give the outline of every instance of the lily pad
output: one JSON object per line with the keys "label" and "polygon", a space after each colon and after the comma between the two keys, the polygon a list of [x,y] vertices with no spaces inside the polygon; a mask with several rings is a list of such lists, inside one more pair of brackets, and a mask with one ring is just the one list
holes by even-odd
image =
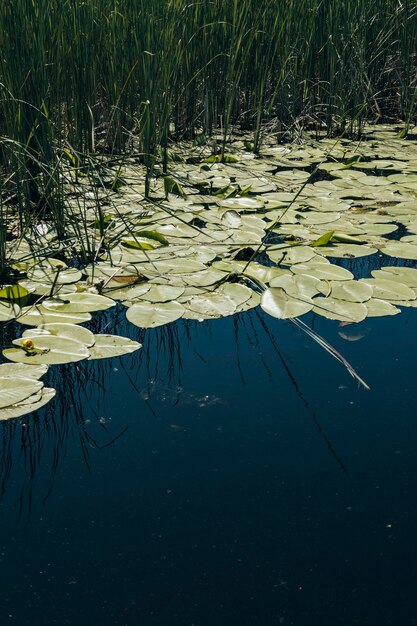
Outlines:
{"label": "lily pad", "polygon": [[[350,302],[356,302],[360,303],[365,302],[371,298],[373,294],[373,287],[365,282],[352,280],[353,281],[322,281],[317,286],[318,290],[322,292],[326,296],[330,295],[332,299],[333,298],[343,300]],[[329,293],[329,286],[330,288],[330,294]]]}
{"label": "lily pad", "polygon": [[97,294],[86,292],[79,293],[69,294],[59,298],[44,300],[42,304],[43,309],[58,313],[89,313],[98,311],[102,311],[115,306],[114,300]]}
{"label": "lily pad", "polygon": [[30,396],[38,392],[43,387],[43,383],[32,377],[27,379],[19,377],[13,379],[9,377],[0,377],[0,409],[11,406],[24,400]]}
{"label": "lily pad", "polygon": [[295,318],[307,313],[313,309],[314,304],[312,299],[305,297],[301,300],[293,297],[287,294],[284,289],[275,287],[265,290],[262,295],[261,307],[265,312],[274,317],[281,319]]}
{"label": "lily pad", "polygon": [[392,304],[383,300],[375,298],[372,298],[365,303],[368,311],[367,317],[376,317],[389,316],[398,314],[402,311]]}
{"label": "lily pad", "polygon": [[368,311],[367,307],[363,303],[350,302],[329,297],[319,297],[314,299],[314,306],[313,311],[318,314],[329,319],[350,322],[359,322],[366,318]]}
{"label": "lily pad", "polygon": [[152,303],[145,302],[136,303],[127,310],[126,315],[127,319],[136,326],[143,328],[153,328],[173,322],[182,317],[185,310],[183,306],[177,302],[173,301],[165,303],[152,304]]}
{"label": "lily pad", "polygon": [[61,364],[79,361],[89,357],[89,352],[86,346],[77,341],[64,337],[52,335],[38,335],[34,334],[32,338],[34,346],[33,350],[28,351],[23,348],[23,342],[29,338],[13,340],[13,344],[19,347],[3,349],[3,355],[8,359],[17,363],[24,363],[30,365],[49,364]]}
{"label": "lily pad", "polygon": [[25,330],[22,336],[24,338],[33,338],[39,335],[51,335],[63,337],[77,341],[89,347],[95,344],[95,336],[91,331],[86,328],[76,324],[66,323],[48,323],[36,328]]}
{"label": "lily pad", "polygon": [[94,337],[95,341],[93,346],[89,348],[90,355],[88,360],[91,360],[118,357],[123,355],[132,353],[141,348],[141,344],[128,338],[109,334],[96,334]]}
{"label": "lily pad", "polygon": [[307,274],[323,280],[352,280],[354,277],[350,271],[346,269],[329,263],[327,264],[318,263],[315,259],[313,263],[299,264],[291,266],[291,272],[298,274]]}
{"label": "lily pad", "polygon": [[388,280],[377,278],[370,279],[362,279],[359,281],[371,286],[373,289],[373,296],[376,298],[389,301],[399,301],[414,300],[416,299],[416,295],[412,289],[406,285],[394,280]]}
{"label": "lily pad", "polygon": [[19,306],[12,302],[0,301],[0,322],[8,321],[14,319],[19,315],[21,310]]}
{"label": "lily pad", "polygon": [[43,387],[42,392],[39,398],[39,394],[35,394],[20,403],[17,403],[9,407],[4,408],[0,410],[0,421],[2,421],[17,418],[27,414],[32,413],[38,410],[48,403],[55,395],[55,389]]}
{"label": "lily pad", "polygon": [[92,316],[88,313],[61,313],[45,309],[41,304],[36,306],[28,307],[23,308],[20,316],[19,314],[18,321],[22,324],[32,326],[38,326],[44,324],[59,322],[57,323],[66,323],[79,324],[90,320]]}
{"label": "lily pad", "polygon": [[48,365],[29,365],[18,363],[4,363],[0,365],[0,378],[22,378],[26,379],[30,378],[37,379],[41,378],[48,370]]}

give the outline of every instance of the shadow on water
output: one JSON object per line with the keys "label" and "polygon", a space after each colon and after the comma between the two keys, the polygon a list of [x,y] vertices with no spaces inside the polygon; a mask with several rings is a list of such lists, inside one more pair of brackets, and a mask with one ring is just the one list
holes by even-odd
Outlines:
{"label": "shadow on water", "polygon": [[[175,407],[182,403],[203,407],[225,403],[214,395],[202,395],[186,393],[182,385],[183,364],[182,353],[193,353],[203,364],[207,361],[196,339],[203,334],[204,341],[210,343],[213,322],[202,324],[185,320],[149,331],[132,328],[125,320],[122,310],[117,307],[116,312],[104,312],[88,324],[93,333],[116,332],[125,336],[132,335],[143,344],[142,349],[126,358],[78,363],[51,367],[44,379],[46,384],[56,389],[56,398],[39,412],[0,424],[0,503],[4,498],[14,470],[19,466],[20,487],[14,486],[19,516],[31,514],[37,474],[41,467],[43,474],[48,473],[46,493],[39,494],[45,506],[54,486],[54,481],[61,463],[66,456],[69,443],[76,442],[87,471],[91,471],[91,456],[93,451],[100,451],[113,445],[128,433],[129,426],[117,427],[105,417],[106,393],[111,389],[113,372],[122,372],[128,382],[128,393],[135,403],[143,403],[150,419],[160,419],[158,405]],[[276,374],[272,355],[276,354],[284,374],[288,379],[305,411],[340,469],[347,473],[346,468],[315,412],[311,407],[279,346],[278,340],[269,327],[267,318],[262,311],[254,311],[234,316],[233,326],[236,369],[243,389],[248,386],[241,354],[243,345],[250,347],[251,357],[263,371],[267,380],[272,382]],[[13,334],[10,328],[10,337],[3,337],[4,346]],[[265,340],[273,351],[265,350]]]}

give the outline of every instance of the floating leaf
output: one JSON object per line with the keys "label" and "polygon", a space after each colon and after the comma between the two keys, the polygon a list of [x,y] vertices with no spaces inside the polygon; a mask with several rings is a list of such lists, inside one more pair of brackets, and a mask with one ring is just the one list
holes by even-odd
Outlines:
{"label": "floating leaf", "polygon": [[18,316],[18,321],[22,324],[32,326],[38,326],[45,324],[58,322],[59,323],[66,323],[79,324],[90,320],[92,316],[88,313],[60,313],[43,308],[41,304],[36,306],[22,308],[22,314]]}
{"label": "floating leaf", "polygon": [[182,187],[180,183],[171,176],[165,176],[164,179],[164,188],[166,197],[170,194],[178,195],[183,197],[184,196],[184,192]]}
{"label": "floating leaf", "polygon": [[26,378],[17,377],[14,379],[7,377],[0,377],[0,409],[11,406],[24,400],[30,396],[38,392],[43,387],[43,383],[33,378]]}
{"label": "floating leaf", "polygon": [[325,246],[329,243],[332,238],[335,231],[332,230],[327,232],[323,235],[308,245],[315,247]]}
{"label": "floating leaf", "polygon": [[48,370],[48,365],[29,365],[18,363],[5,363],[0,365],[0,377],[5,378],[22,378],[26,379],[30,378],[37,379],[41,378]]}
{"label": "floating leaf", "polygon": [[116,305],[113,299],[96,294],[87,292],[78,292],[80,293],[69,294],[58,299],[57,298],[45,300],[42,303],[43,310],[46,310],[58,313],[86,313],[106,310]]}
{"label": "floating leaf", "polygon": [[136,326],[143,328],[153,328],[170,323],[182,317],[185,308],[177,302],[173,301],[172,302],[153,304],[146,302],[136,303],[127,310],[126,315],[127,319]]}
{"label": "floating leaf", "polygon": [[31,329],[24,331],[22,338],[33,338],[36,343],[35,337],[38,335],[43,335],[48,334],[67,338],[81,343],[88,347],[94,345],[95,337],[93,333],[88,329],[76,324],[66,323],[48,323],[36,328]]}
{"label": "floating leaf", "polygon": [[123,355],[132,353],[142,347],[140,343],[124,337],[107,334],[94,334],[95,341],[94,345],[89,348],[90,355],[89,360],[118,357]]}
{"label": "floating leaf", "polygon": [[21,300],[29,296],[29,291],[17,283],[16,285],[7,285],[3,286],[0,290],[0,299],[20,303],[20,299]]}
{"label": "floating leaf", "polygon": [[387,244],[380,248],[383,253],[389,256],[405,259],[417,260],[417,245],[410,243],[399,241],[388,241]]}
{"label": "floating leaf", "polygon": [[184,287],[179,287],[168,285],[151,285],[148,291],[141,296],[139,298],[148,302],[157,303],[169,302],[170,301],[175,300],[183,294],[185,289]]}
{"label": "floating leaf", "polygon": [[8,321],[14,319],[19,315],[21,310],[19,306],[15,303],[11,302],[0,301],[0,322]]}
{"label": "floating leaf", "polygon": [[346,269],[329,263],[328,264],[318,263],[314,259],[314,263],[298,264],[291,266],[291,271],[294,273],[307,274],[323,280],[352,280],[354,277],[352,273]]}
{"label": "floating leaf", "polygon": [[89,357],[89,352],[86,346],[77,341],[64,337],[52,335],[39,335],[35,334],[31,337],[34,345],[33,350],[25,350],[23,347],[23,341],[27,341],[28,337],[21,339],[14,340],[13,343],[20,347],[3,349],[3,355],[10,360],[19,363],[24,363],[30,365],[49,364],[61,364],[79,361]]}
{"label": "floating leaf", "polygon": [[[358,302],[360,303],[365,302],[371,298],[373,294],[373,287],[365,282],[352,280],[353,281],[322,281],[317,286],[318,290],[328,296],[329,294],[332,298],[354,302]],[[329,287],[330,289],[330,295],[329,293]]]}
{"label": "floating leaf", "polygon": [[398,281],[401,283],[413,288],[417,288],[417,269],[413,268],[397,266],[390,266],[386,267],[383,267],[379,270],[373,270],[371,273],[374,278],[378,278]]}
{"label": "floating leaf", "polygon": [[281,319],[296,318],[312,310],[314,305],[312,300],[306,297],[301,300],[288,295],[282,288],[270,288],[262,293],[261,307],[265,312],[274,317]]}
{"label": "floating leaf", "polygon": [[186,308],[200,316],[198,319],[206,319],[214,317],[223,317],[234,314],[238,305],[229,297],[223,293],[217,293],[215,292],[204,295],[193,296],[187,303]]}
{"label": "floating leaf", "polygon": [[368,311],[365,305],[360,303],[346,301],[328,297],[324,298],[319,297],[314,299],[314,306],[313,311],[320,315],[333,320],[337,320],[349,322],[361,322],[367,315]]}
{"label": "floating leaf", "polygon": [[269,248],[267,252],[268,257],[273,261],[279,264],[290,265],[298,263],[305,263],[315,258],[318,254],[313,249],[307,246],[290,246],[286,244],[282,244],[282,245]]}
{"label": "floating leaf", "polygon": [[382,316],[395,315],[401,312],[401,310],[395,306],[390,303],[380,299],[372,298],[365,303],[368,311],[367,317],[378,317]]}
{"label": "floating leaf", "polygon": [[34,394],[21,403],[17,403],[9,407],[4,408],[0,410],[0,421],[17,418],[30,413],[37,411],[49,402],[55,395],[55,389],[43,387],[41,394]]}
{"label": "floating leaf", "polygon": [[390,301],[403,301],[416,299],[416,295],[412,289],[406,285],[394,280],[386,280],[378,278],[371,279],[361,279],[362,282],[373,287],[373,297],[380,299]]}

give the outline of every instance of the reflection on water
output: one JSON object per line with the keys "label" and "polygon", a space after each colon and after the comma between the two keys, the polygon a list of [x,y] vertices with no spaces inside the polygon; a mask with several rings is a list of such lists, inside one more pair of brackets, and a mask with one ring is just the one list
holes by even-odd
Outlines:
{"label": "reflection on water", "polygon": [[[6,581],[0,609],[0,624],[99,626],[213,626],[339,625],[412,624],[415,534],[417,474],[417,432],[412,400],[415,385],[416,313],[412,308],[393,318],[369,319],[357,325],[338,324],[312,314],[302,318],[347,358],[371,386],[371,392],[360,388],[348,372],[294,325],[270,318],[257,310],[230,318],[202,323],[182,321],[151,331],[141,331],[127,323],[121,310],[98,314],[90,324],[94,332],[113,332],[143,342],[143,349],[124,358],[51,367],[44,382],[58,390],[55,399],[37,414],[0,424],[0,568]],[[17,331],[11,324],[4,327],[3,343],[8,343]]]}

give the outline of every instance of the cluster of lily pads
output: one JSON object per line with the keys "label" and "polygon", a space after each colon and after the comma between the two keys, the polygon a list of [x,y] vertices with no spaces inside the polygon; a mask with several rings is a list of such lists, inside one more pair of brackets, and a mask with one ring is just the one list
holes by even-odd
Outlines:
{"label": "cluster of lily pads", "polygon": [[[398,314],[401,306],[417,307],[417,268],[398,265],[397,259],[417,261],[417,143],[399,139],[391,126],[370,128],[366,142],[307,138],[302,145],[277,145],[266,140],[261,158],[248,151],[244,135],[230,144],[227,158],[212,156],[209,149],[189,145],[177,146],[171,157],[169,175],[155,176],[150,199],[144,197],[145,171],[131,159],[122,168],[105,164],[94,192],[75,171],[68,187],[68,202],[75,219],[68,222],[68,240],[71,244],[71,259],[78,249],[96,251],[88,263],[74,265],[57,238],[53,226],[41,224],[28,236],[8,242],[11,266],[20,274],[19,281],[0,290],[0,321],[14,320],[33,328],[14,341],[15,347],[3,350],[5,358],[30,366],[115,356],[137,350],[141,345],[120,337],[97,335],[78,325],[90,320],[92,312],[105,310],[119,303],[125,307],[127,320],[140,328],[154,328],[182,318],[200,321],[230,315],[260,306],[268,313],[282,319],[302,316],[309,311],[345,323],[359,322],[368,317]],[[368,277],[356,278],[352,272],[336,263],[340,260],[375,255],[386,261]]]}

